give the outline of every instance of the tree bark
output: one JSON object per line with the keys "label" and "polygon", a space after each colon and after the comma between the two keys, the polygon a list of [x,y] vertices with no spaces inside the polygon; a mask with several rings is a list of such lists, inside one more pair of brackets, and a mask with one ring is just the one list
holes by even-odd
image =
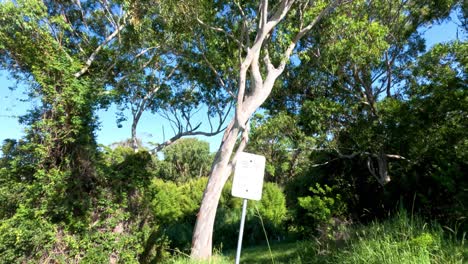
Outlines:
{"label": "tree bark", "polygon": [[206,259],[211,257],[213,227],[218,204],[221,194],[223,188],[232,171],[230,160],[238,135],[240,131],[236,124],[231,129],[225,131],[225,139],[222,143],[217,153],[216,157],[207,186],[204,193],[200,209],[197,218],[192,241],[192,249],[191,256],[196,259]]}
{"label": "tree bark", "polygon": [[131,140],[132,148],[135,153],[138,152],[138,146],[137,137],[136,133],[137,121],[134,120],[132,124],[131,131]]}
{"label": "tree bark", "polygon": [[140,108],[136,114],[137,115],[134,115],[131,128],[131,145],[134,152],[135,153],[139,152],[138,151],[139,146],[138,141],[136,130],[144,108]]}

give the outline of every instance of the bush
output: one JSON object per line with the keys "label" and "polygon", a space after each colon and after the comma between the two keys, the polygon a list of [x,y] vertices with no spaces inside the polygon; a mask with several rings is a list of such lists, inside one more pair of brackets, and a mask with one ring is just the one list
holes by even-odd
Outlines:
{"label": "bush", "polygon": [[161,224],[159,232],[161,236],[166,236],[169,241],[172,248],[177,248],[184,251],[190,249],[191,236],[202,197],[207,181],[206,177],[188,180],[187,182],[177,184],[171,181],[166,181],[159,179],[153,179],[149,187],[150,205],[151,210],[156,222]]}
{"label": "bush", "polygon": [[[285,233],[284,222],[287,216],[286,202],[284,194],[277,184],[273,183],[265,183],[263,187],[263,193],[261,201],[249,201],[244,232],[244,245],[257,245],[265,240],[264,227],[269,239],[280,239]],[[237,244],[238,235],[242,208],[242,199],[230,196],[232,185],[229,181],[224,187],[222,196],[215,221],[214,241],[216,245],[226,248],[234,248]]]}
{"label": "bush", "polygon": [[178,140],[174,143],[163,150],[164,158],[162,162],[162,166],[160,166],[159,177],[177,182],[184,182],[190,179],[197,178],[208,175],[213,158],[209,151],[209,143],[195,138],[184,138]]}
{"label": "bush", "polygon": [[0,263],[18,263],[36,261],[40,258],[42,253],[49,251],[54,240],[55,232],[55,227],[43,218],[35,217],[34,212],[21,206],[14,216],[6,220],[2,220],[0,224]]}
{"label": "bush", "polygon": [[271,183],[265,183],[263,187],[263,191],[262,198],[259,202],[255,202],[254,205],[257,205],[260,214],[264,220],[269,222],[275,227],[280,228],[281,224],[283,223],[287,216],[286,200],[285,196],[282,191],[277,184]]}
{"label": "bush", "polygon": [[310,187],[309,189],[312,195],[298,198],[299,206],[306,210],[309,221],[304,222],[302,227],[305,232],[310,234],[316,231],[320,232],[320,238],[326,240],[333,237],[335,233],[339,232],[342,227],[338,218],[343,216],[346,211],[346,205],[342,200],[340,194],[336,192],[335,187],[329,187],[327,184],[323,185],[316,183],[314,187]]}

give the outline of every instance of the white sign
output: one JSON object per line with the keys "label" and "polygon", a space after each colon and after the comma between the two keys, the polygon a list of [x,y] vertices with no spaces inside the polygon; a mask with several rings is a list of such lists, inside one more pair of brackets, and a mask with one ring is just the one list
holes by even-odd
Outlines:
{"label": "white sign", "polygon": [[239,154],[235,169],[233,182],[232,189],[232,195],[236,197],[253,200],[260,200],[262,195],[263,180],[264,176],[265,164],[265,157],[263,156],[248,153],[244,152],[239,153]]}

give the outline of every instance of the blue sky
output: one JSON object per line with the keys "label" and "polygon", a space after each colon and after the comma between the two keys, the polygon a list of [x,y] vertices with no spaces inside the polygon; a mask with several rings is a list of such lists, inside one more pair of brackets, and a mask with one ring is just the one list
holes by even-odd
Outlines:
{"label": "blue sky", "polygon": [[[7,138],[20,139],[24,134],[24,127],[19,124],[17,117],[25,114],[32,106],[33,102],[24,101],[27,97],[24,93],[26,87],[20,86],[12,91],[9,87],[15,86],[15,81],[8,78],[8,73],[4,71],[0,71],[0,142]],[[108,145],[114,142],[125,140],[130,137],[130,131],[131,121],[122,122],[122,127],[118,128],[116,122],[116,114],[117,110],[115,106],[111,106],[108,110],[101,110],[97,112],[100,124],[100,128],[97,132],[97,139],[98,143]],[[148,113],[144,113],[139,123],[137,131],[138,136],[147,142],[163,142],[163,126],[166,140],[174,134],[168,122],[159,116]],[[452,20],[446,22],[441,25],[437,25],[421,30],[424,34],[428,48],[438,43],[451,41],[457,38],[457,24],[459,22],[455,15],[452,15]],[[222,134],[212,137],[199,137],[209,142],[211,151],[216,151],[222,138]],[[197,120],[204,121],[203,114],[201,113],[196,118]],[[461,31],[458,37],[462,37]]]}

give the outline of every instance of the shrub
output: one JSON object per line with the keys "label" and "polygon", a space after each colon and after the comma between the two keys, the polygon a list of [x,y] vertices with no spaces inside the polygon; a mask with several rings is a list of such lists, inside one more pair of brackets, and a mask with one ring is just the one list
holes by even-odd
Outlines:
{"label": "shrub", "polygon": [[277,184],[271,183],[265,183],[263,187],[262,199],[259,201],[254,203],[258,208],[260,214],[264,221],[268,221],[274,226],[279,228],[285,219],[287,215],[286,200],[285,196],[282,191]]}
{"label": "shrub", "polygon": [[[284,194],[277,184],[273,183],[265,183],[263,187],[263,193],[261,201],[249,201],[244,232],[244,245],[256,245],[265,240],[264,227],[269,239],[273,238],[277,239],[283,236],[285,227],[283,225],[287,215],[286,203]],[[215,225],[214,238],[215,244],[227,248],[232,248],[236,246],[238,236],[242,206],[242,199],[230,196],[232,184],[228,182],[223,190],[222,197],[218,208]]]}
{"label": "shrub", "polygon": [[327,185],[323,185],[323,186],[318,183],[316,183],[315,187],[311,187],[308,189],[312,192],[312,196],[300,197],[298,199],[299,205],[308,211],[308,215],[313,218],[316,222],[321,223],[330,221],[333,215],[339,215],[344,213],[346,207],[342,200],[340,194],[335,194],[332,188]]}
{"label": "shrub", "polygon": [[180,202],[182,200],[186,197],[183,197],[179,187],[175,183],[171,182],[166,182],[162,180],[158,179],[153,179],[150,186],[151,200],[150,205],[153,214],[156,218],[158,222],[165,224],[171,223],[176,221],[183,217],[184,213],[182,206]]}
{"label": "shrub", "polygon": [[164,158],[163,163],[164,165],[160,167],[159,177],[177,182],[184,182],[190,179],[205,176],[207,176],[210,169],[213,158],[209,151],[209,143],[195,138],[184,138],[178,140],[174,143],[163,150]]}
{"label": "shrub", "polygon": [[35,217],[34,211],[24,208],[26,207],[20,207],[14,216],[6,220],[2,220],[0,224],[0,263],[13,263],[30,262],[33,260],[38,260],[42,252],[47,252],[50,248],[55,236],[55,227],[43,218]]}

